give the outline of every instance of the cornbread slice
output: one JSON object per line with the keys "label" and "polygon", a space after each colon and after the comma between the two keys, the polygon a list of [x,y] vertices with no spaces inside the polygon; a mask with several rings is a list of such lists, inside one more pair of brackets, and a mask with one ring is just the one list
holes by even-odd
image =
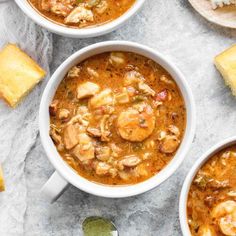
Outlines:
{"label": "cornbread slice", "polygon": [[13,44],[7,44],[0,53],[0,96],[12,107],[16,107],[18,104],[33,88],[46,74],[44,70],[38,66],[36,62],[35,62],[26,54],[15,45]]}
{"label": "cornbread slice", "polygon": [[217,56],[215,58],[214,62],[217,68],[222,75],[225,81],[226,85],[230,87],[234,96],[236,96],[236,45],[233,45],[233,46],[223,52]]}
{"label": "cornbread slice", "polygon": [[222,7],[228,5],[234,4],[234,5],[236,4],[236,0],[210,0],[212,5],[212,8],[215,9],[219,7]]}
{"label": "cornbread slice", "polygon": [[5,190],[5,186],[4,182],[3,173],[1,165],[0,166],[0,192],[4,191]]}

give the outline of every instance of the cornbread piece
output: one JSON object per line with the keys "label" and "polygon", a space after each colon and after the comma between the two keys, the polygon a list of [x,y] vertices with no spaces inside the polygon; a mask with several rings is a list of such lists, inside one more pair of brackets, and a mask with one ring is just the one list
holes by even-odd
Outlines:
{"label": "cornbread piece", "polygon": [[222,7],[227,5],[236,4],[236,0],[210,0],[212,5],[212,8],[215,9],[219,7]]}
{"label": "cornbread piece", "polygon": [[18,104],[33,88],[45,75],[45,71],[36,64],[29,56],[19,49],[16,45],[8,44],[3,49],[0,53],[0,97],[6,100],[7,103],[12,107],[16,107]]}
{"label": "cornbread piece", "polygon": [[223,52],[217,56],[215,58],[214,62],[218,70],[219,70],[223,77],[225,81],[226,85],[228,85],[231,89],[234,96],[236,96],[236,45],[233,45],[233,46]]}
{"label": "cornbread piece", "polygon": [[0,166],[0,192],[4,191],[5,190],[5,186],[4,181],[2,169],[1,164]]}

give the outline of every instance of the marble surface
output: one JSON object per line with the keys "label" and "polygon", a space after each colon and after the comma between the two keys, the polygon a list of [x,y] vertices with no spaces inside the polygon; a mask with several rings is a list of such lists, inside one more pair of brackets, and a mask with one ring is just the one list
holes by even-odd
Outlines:
{"label": "marble surface", "polygon": [[[21,127],[20,132],[23,133],[27,131],[26,139],[33,139],[33,143],[25,155],[24,176],[16,176],[16,178],[25,178],[26,191],[24,199],[26,208],[22,221],[24,236],[82,236],[81,224],[85,217],[93,215],[101,215],[112,219],[118,227],[121,236],[174,236],[181,235],[178,216],[178,200],[183,180],[189,169],[202,153],[218,141],[235,134],[236,112],[236,102],[213,65],[214,56],[235,42],[236,31],[219,27],[208,22],[194,11],[187,0],[147,0],[145,5],[141,12],[117,31],[104,36],[92,39],[71,39],[53,35],[53,57],[51,68],[51,73],[71,54],[81,48],[92,43],[107,40],[128,40],[138,42],[149,46],[163,53],[176,64],[185,75],[193,91],[197,107],[197,128],[194,142],[183,164],[175,174],[159,187],[149,192],[139,196],[125,199],[105,199],[89,195],[71,186],[66,191],[52,206],[39,198],[38,191],[53,172],[53,167],[49,162],[41,145],[37,130],[32,134],[27,129],[27,125]],[[19,151],[24,147],[16,141],[11,146],[12,150],[16,147]],[[21,118],[29,122],[36,118],[28,114]],[[4,121],[11,127],[11,120]],[[17,118],[17,112],[12,118]],[[44,86],[40,87],[42,93]],[[13,235],[23,235],[19,233]]]}

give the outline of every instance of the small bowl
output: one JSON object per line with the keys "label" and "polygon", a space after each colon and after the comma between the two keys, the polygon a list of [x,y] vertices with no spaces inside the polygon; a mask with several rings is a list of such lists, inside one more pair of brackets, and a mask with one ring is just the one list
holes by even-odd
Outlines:
{"label": "small bowl", "polygon": [[211,148],[198,159],[189,172],[186,177],[181,191],[179,205],[179,216],[181,227],[181,231],[182,229],[183,236],[191,236],[191,233],[188,225],[187,208],[187,203],[189,191],[193,180],[200,168],[214,155],[220,151],[226,148],[236,144],[236,136],[235,136],[228,138],[220,142]]}
{"label": "small bowl", "polygon": [[[39,126],[42,144],[50,161],[56,170],[53,177],[48,181],[42,190],[49,200],[52,201],[56,199],[59,195],[59,190],[63,191],[63,186],[66,187],[67,183],[71,183],[76,187],[88,193],[99,196],[110,198],[119,198],[128,197],[140,194],[150,190],[158,186],[173,174],[180,165],[185,157],[194,137],[196,120],[195,119],[195,106],[191,90],[184,77],[182,74],[172,63],[159,53],[148,47],[136,43],[124,41],[109,41],[92,45],[82,49],[70,56],[54,73],[48,83],[43,94],[40,106],[39,117]],[[181,144],[175,156],[165,168],[157,174],[144,182],[133,185],[125,186],[112,186],[104,185],[92,182],[80,176],[60,157],[49,135],[49,131],[50,119],[48,109],[56,91],[58,86],[70,68],[84,60],[94,55],[112,51],[125,51],[136,53],[151,59],[159,64],[169,72],[176,82],[181,92],[185,102],[187,115],[187,120],[185,133]]]}
{"label": "small bowl", "polygon": [[138,12],[141,8],[145,1],[146,0],[136,0],[136,1],[130,9],[118,18],[112,21],[98,26],[86,28],[77,29],[75,28],[70,28],[56,23],[46,18],[31,6],[28,0],[15,0],[15,1],[25,14],[33,20],[38,24],[43,27],[54,33],[64,36],[75,38],[83,38],[94,37],[106,34],[116,29],[121,26],[130,18]]}

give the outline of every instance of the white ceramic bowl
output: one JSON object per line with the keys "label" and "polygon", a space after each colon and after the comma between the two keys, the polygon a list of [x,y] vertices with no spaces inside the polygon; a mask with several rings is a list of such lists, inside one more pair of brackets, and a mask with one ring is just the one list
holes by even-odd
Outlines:
{"label": "white ceramic bowl", "polygon": [[76,38],[83,38],[94,37],[102,35],[110,32],[118,28],[119,27],[140,10],[145,1],[146,0],[137,0],[134,4],[128,11],[118,18],[108,23],[95,27],[86,28],[78,29],[66,27],[62,25],[57,24],[52,21],[49,20],[44,17],[39,13],[29,4],[28,0],[15,0],[15,1],[25,14],[33,20],[38,24],[52,32],[64,36]]}
{"label": "white ceramic bowl", "polygon": [[[48,184],[43,189],[43,191],[52,202],[62,189],[62,184],[65,187],[68,182],[80,189],[86,192],[99,196],[113,198],[118,198],[127,197],[143,193],[159,185],[174,173],[185,157],[194,137],[195,129],[195,106],[191,90],[181,72],[171,63],[159,53],[152,49],[142,45],[135,43],[123,41],[109,41],[92,45],[82,49],[70,56],[54,73],[48,83],[43,94],[40,107],[39,118],[39,124],[41,139],[44,148],[49,159],[55,168],[56,172],[55,176],[50,179]],[[136,53],[142,55],[155,61],[167,70],[175,80],[182,93],[185,102],[187,114],[187,121],[185,134],[182,142],[175,156],[167,166],[158,174],[142,183],[128,186],[115,186],[117,187],[103,185],[91,182],[81,177],[70,167],[62,159],[59,155],[49,135],[49,115],[48,108],[54,96],[56,89],[70,68],[89,57],[98,54],[110,51],[126,51]]]}
{"label": "white ceramic bowl", "polygon": [[188,225],[187,212],[187,202],[189,190],[191,186],[192,182],[198,171],[213,155],[217,153],[223,149],[236,144],[236,136],[223,140],[211,148],[205,153],[201,156],[193,166],[186,177],[181,191],[179,205],[179,215],[181,227],[183,235],[184,236],[191,236],[191,233]]}

